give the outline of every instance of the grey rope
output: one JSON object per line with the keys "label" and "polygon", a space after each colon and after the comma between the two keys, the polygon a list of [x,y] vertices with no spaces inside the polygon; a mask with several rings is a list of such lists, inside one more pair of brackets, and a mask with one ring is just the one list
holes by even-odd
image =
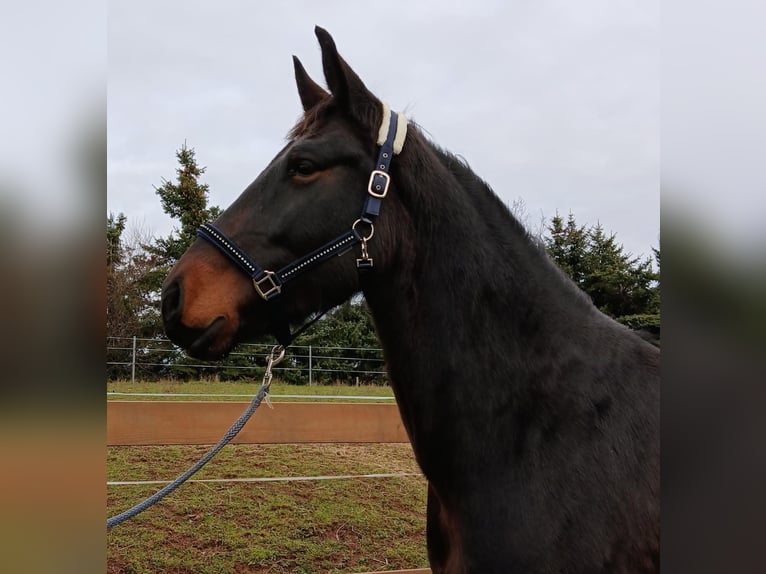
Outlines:
{"label": "grey rope", "polygon": [[280,362],[284,356],[285,348],[279,345],[273,348],[267,360],[267,365],[263,381],[256,395],[243,413],[219,441],[216,445],[215,445],[193,465],[169,484],[137,505],[119,514],[107,519],[107,530],[133,517],[147,509],[175,490],[204,466],[208,462],[228,443],[238,434],[264,399],[270,404],[267,397],[272,377],[271,368]]}

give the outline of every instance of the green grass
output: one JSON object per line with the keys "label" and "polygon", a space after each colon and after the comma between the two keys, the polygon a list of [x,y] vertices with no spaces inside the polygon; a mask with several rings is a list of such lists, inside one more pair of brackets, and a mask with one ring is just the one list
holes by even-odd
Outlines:
{"label": "green grass", "polygon": [[[113,574],[168,572],[174,573],[265,572],[275,574],[328,572],[333,574],[426,567],[425,532],[426,479],[414,477],[283,483],[194,483],[185,485],[151,509],[108,532],[108,573]],[[391,444],[361,445],[230,445],[194,478],[207,478],[419,472],[409,445]],[[108,480],[170,480],[197,459],[207,447],[178,446],[170,447],[109,447],[107,468]],[[158,486],[108,486],[107,515],[113,515],[129,507],[155,491]]]}
{"label": "green grass", "polygon": [[[217,382],[213,381],[190,381],[186,382],[169,380],[162,381],[115,381],[107,383],[107,392],[130,393],[174,393],[219,395],[207,397],[156,397],[113,395],[107,395],[107,400],[203,400],[244,401],[256,394],[261,381],[244,382],[240,381]],[[366,385],[355,386],[347,385],[292,385],[275,381],[271,384],[271,395],[301,395],[306,398],[292,399],[283,398],[275,399],[280,401],[311,400],[314,395],[394,397],[390,386]],[[226,395],[244,395],[239,397],[231,397]],[[315,399],[326,401],[327,399]]]}

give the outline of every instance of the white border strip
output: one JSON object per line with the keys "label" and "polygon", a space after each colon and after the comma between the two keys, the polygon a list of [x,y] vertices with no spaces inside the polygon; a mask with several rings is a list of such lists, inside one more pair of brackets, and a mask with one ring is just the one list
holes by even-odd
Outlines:
{"label": "white border strip", "polygon": [[[309,476],[287,477],[265,477],[243,478],[215,479],[191,479],[186,482],[193,483],[254,483],[277,482],[298,482],[355,479],[384,478],[413,477],[422,477],[423,475],[419,473],[392,473],[388,474],[341,475],[333,476]],[[107,481],[107,486],[125,486],[148,485],[162,485],[171,483],[171,481],[150,480],[152,481]]]}
{"label": "white border strip", "polygon": [[[156,397],[235,397],[251,399],[256,395],[240,394],[223,394],[201,393],[143,393],[115,392],[107,391],[107,396],[133,396]],[[388,400],[393,401],[396,397],[378,396],[364,396],[342,395],[296,395],[290,394],[284,395],[270,394],[271,399],[288,398],[319,399],[368,400]]]}

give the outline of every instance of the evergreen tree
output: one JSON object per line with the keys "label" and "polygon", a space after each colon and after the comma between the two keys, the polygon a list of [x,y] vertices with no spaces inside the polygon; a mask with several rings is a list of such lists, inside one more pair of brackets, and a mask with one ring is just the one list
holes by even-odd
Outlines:
{"label": "evergreen tree", "polygon": [[630,315],[656,313],[660,310],[654,305],[654,296],[656,276],[650,259],[641,260],[624,252],[624,248],[616,242],[616,234],[606,235],[600,223],[590,229],[588,233],[587,267],[588,273],[583,282],[583,288],[591,297],[595,305],[604,312],[616,318]]}
{"label": "evergreen tree", "polygon": [[120,212],[117,216],[110,212],[107,218],[106,235],[106,324],[107,336],[114,336],[118,332],[122,330],[119,322],[123,319],[121,311],[122,306],[120,300],[123,296],[119,274],[119,267],[124,258],[122,240],[122,236],[126,223],[126,216]]}
{"label": "evergreen tree", "polygon": [[563,220],[557,213],[551,220],[551,224],[548,228],[549,235],[543,239],[548,252],[553,259],[570,277],[577,285],[583,288],[583,283],[589,272],[587,265],[588,233],[584,226],[578,227],[573,214],[569,214],[566,225],[564,225]]}
{"label": "evergreen tree", "polygon": [[123,213],[119,213],[116,217],[112,212],[107,216],[107,237],[106,235],[107,247],[106,251],[107,259],[107,272],[109,273],[114,267],[122,262],[122,235],[125,229],[127,218]]}
{"label": "evergreen tree", "polygon": [[[549,255],[591,299],[602,312],[635,329],[645,330],[659,337],[659,274],[654,272],[650,258],[642,259],[625,252],[623,246],[617,242],[615,234],[606,234],[600,223],[590,228],[577,225],[574,216],[570,213],[566,226],[558,213],[551,221],[545,243]],[[654,250],[655,258],[659,265],[659,250]]]}
{"label": "evergreen tree", "polygon": [[216,219],[222,211],[216,206],[208,207],[209,185],[200,183],[199,179],[207,169],[197,165],[194,148],[188,148],[185,142],[176,153],[179,166],[176,170],[177,181],[173,182],[163,179],[161,187],[155,187],[155,191],[160,198],[163,211],[180,223],[180,228],[176,228],[168,237],[157,239],[150,251],[162,258],[166,267],[170,267],[189,247],[196,240],[196,231],[201,224]]}
{"label": "evergreen tree", "polygon": [[172,182],[163,178],[161,187],[154,186],[164,212],[180,223],[180,227],[175,227],[169,236],[155,239],[153,243],[144,244],[143,247],[152,264],[142,279],[142,287],[153,292],[158,313],[159,303],[159,294],[163,281],[175,263],[196,239],[196,231],[201,224],[216,219],[222,211],[216,206],[208,206],[209,185],[200,183],[199,179],[206,169],[197,165],[195,151],[184,143],[181,148],[175,152],[179,165],[176,171],[176,181]]}

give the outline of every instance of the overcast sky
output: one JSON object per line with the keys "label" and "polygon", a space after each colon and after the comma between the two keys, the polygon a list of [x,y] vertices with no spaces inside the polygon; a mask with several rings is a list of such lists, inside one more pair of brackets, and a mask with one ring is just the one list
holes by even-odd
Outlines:
{"label": "overcast sky", "polygon": [[436,143],[464,157],[508,204],[520,198],[525,202],[531,226],[537,226],[541,217],[573,212],[580,224],[602,223],[631,253],[648,255],[659,243],[659,8],[657,0],[612,0],[509,2],[390,1],[384,4],[369,2],[139,1],[110,3],[108,14],[108,210],[127,214],[129,226],[139,226],[156,235],[167,235],[174,224],[163,212],[153,187],[175,176],[175,151],[185,142],[196,150],[198,161],[208,169],[202,180],[210,185],[211,203],[226,208],[282,148],[286,134],[301,112],[294,82],[291,55],[297,55],[315,79],[324,85],[314,24],[322,25],[333,35],[340,52],[374,93],[418,122]]}

